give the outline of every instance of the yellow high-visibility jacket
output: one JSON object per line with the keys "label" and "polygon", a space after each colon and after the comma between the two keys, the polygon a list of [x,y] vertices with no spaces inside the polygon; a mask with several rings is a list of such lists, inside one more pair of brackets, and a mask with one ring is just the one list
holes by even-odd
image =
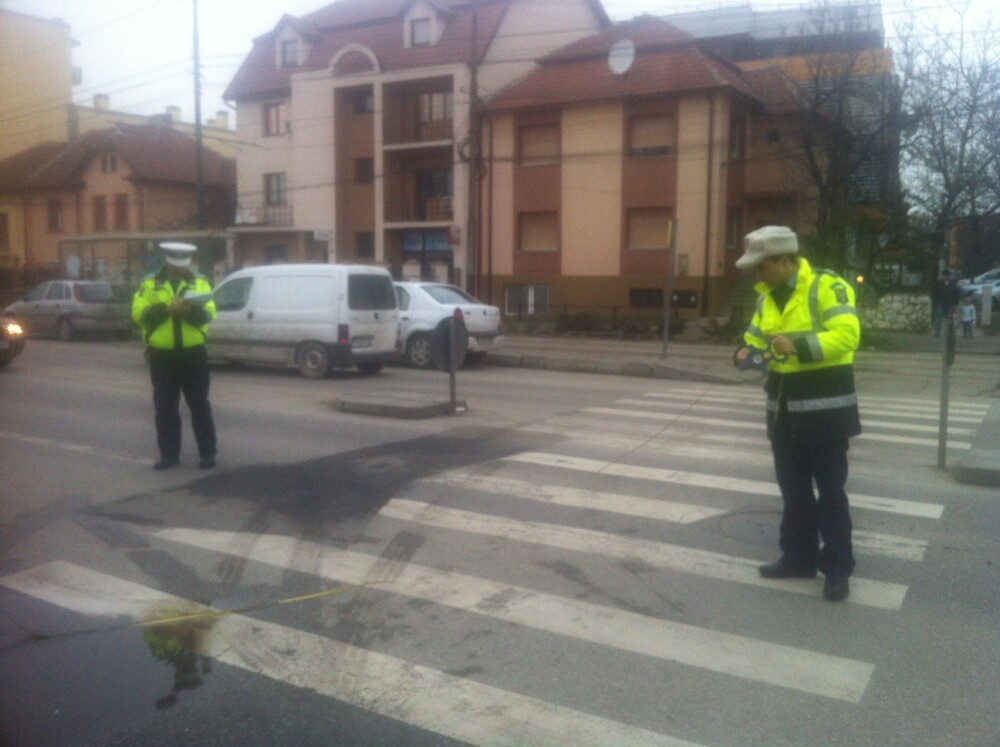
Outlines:
{"label": "yellow high-visibility jacket", "polygon": [[860,341],[860,325],[855,306],[854,289],[835,273],[814,269],[806,259],[800,257],[793,294],[782,310],[774,299],[770,288],[763,284],[755,286],[760,294],[755,314],[743,337],[746,345],[766,350],[774,338],[782,334],[792,339],[796,353],[784,359],[771,358],[765,389],[768,395],[768,432],[771,437],[777,417],[785,418],[793,437],[815,439],[848,437],[861,432],[853,373],[853,358]]}
{"label": "yellow high-visibility jacket", "polygon": [[[188,273],[180,281],[175,291],[168,272],[165,268],[159,272],[145,279],[134,296],[132,308],[132,319],[141,327],[145,340],[150,347],[162,350],[173,350],[186,349],[204,345],[207,339],[207,324],[217,316],[215,302],[211,298],[212,288],[208,280],[199,275]],[[168,306],[173,299],[181,296],[198,298],[192,300],[186,313],[182,316],[170,316]]]}

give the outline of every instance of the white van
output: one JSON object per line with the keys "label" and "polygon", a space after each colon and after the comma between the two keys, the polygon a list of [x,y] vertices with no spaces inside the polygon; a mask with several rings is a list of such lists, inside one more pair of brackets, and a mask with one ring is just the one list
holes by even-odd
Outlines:
{"label": "white van", "polygon": [[398,335],[399,313],[391,276],[386,269],[370,265],[303,264],[259,266],[240,270],[223,279],[213,294],[219,317],[209,326],[208,353],[212,360],[297,366],[304,377],[322,378],[333,368],[356,366],[363,373],[377,373],[385,363],[398,359]]}

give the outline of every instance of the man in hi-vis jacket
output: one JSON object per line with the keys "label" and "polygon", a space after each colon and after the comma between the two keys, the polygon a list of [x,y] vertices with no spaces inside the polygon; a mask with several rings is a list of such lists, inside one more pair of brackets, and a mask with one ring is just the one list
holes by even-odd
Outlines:
{"label": "man in hi-vis jacket", "polygon": [[851,537],[852,527],[845,485],[848,472],[848,438],[861,432],[853,372],[853,355],[859,344],[860,328],[852,286],[834,273],[813,268],[806,259],[798,256],[798,236],[787,227],[767,226],[745,236],[745,252],[736,263],[737,268],[752,270],[760,293],[755,314],[733,359],[738,366],[751,355],[763,355],[767,362],[767,433],[771,442],[777,481],[784,501],[779,543],[783,555],[775,562],[760,566],[759,571],[764,578],[813,578],[818,570],[825,575],[824,598],[838,602],[849,596],[849,578],[855,567]]}
{"label": "man in hi-vis jacket", "polygon": [[192,244],[168,242],[160,244],[166,262],[160,271],[144,280],[135,295],[132,308],[133,319],[140,327],[148,347],[148,359],[153,389],[155,420],[160,458],[154,465],[155,470],[169,469],[179,464],[182,425],[179,408],[180,396],[182,392],[189,408],[202,469],[215,468],[217,447],[215,426],[208,397],[210,381],[206,347],[207,325],[216,315],[211,285],[205,278],[192,272],[190,266],[196,247]]}

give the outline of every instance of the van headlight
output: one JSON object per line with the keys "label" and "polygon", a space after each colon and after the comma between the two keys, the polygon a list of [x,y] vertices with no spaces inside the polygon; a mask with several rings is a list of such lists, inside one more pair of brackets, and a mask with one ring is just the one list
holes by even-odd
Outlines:
{"label": "van headlight", "polygon": [[24,334],[23,329],[19,323],[15,322],[6,322],[4,325],[4,330],[8,336],[13,337],[19,336]]}

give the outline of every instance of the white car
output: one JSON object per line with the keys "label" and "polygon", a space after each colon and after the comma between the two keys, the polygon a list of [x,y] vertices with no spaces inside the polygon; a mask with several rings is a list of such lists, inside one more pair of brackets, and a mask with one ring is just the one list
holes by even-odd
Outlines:
{"label": "white car", "polygon": [[431,350],[431,335],[442,319],[453,317],[456,306],[461,309],[468,334],[468,351],[465,362],[471,364],[481,361],[488,351],[499,349],[503,343],[500,308],[484,304],[460,288],[452,285],[435,282],[402,281],[394,283],[400,312],[399,335],[405,359],[414,367],[427,368],[433,365]]}

